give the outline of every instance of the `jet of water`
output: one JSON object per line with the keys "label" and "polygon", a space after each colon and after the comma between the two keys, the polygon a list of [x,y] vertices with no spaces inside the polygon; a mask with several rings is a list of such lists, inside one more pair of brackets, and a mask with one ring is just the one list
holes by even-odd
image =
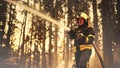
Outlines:
{"label": "jet of water", "polygon": [[19,5],[20,7],[24,7],[24,9],[32,13],[33,14],[38,16],[42,18],[42,19],[46,19],[48,21],[53,23],[54,24],[58,25],[59,27],[63,27],[65,29],[63,30],[69,31],[70,29],[70,28],[61,24],[56,20],[50,17],[49,17],[41,12],[29,7],[25,5],[12,0],[5,0],[8,2],[15,5]]}

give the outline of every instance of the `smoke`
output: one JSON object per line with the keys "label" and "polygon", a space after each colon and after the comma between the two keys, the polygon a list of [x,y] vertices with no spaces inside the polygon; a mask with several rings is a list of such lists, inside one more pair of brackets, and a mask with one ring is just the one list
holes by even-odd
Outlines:
{"label": "smoke", "polygon": [[53,23],[54,24],[60,26],[58,27],[63,27],[67,32],[68,30],[69,32],[70,28],[65,26],[61,24],[56,20],[52,18],[47,16],[39,11],[38,11],[27,6],[16,1],[10,0],[6,0],[6,1],[15,5],[17,5],[24,8],[26,10],[32,13],[33,14],[38,16],[41,17],[41,18]]}
{"label": "smoke", "polygon": [[[63,61],[65,60],[61,61],[57,67],[58,68],[65,68],[65,61]],[[74,63],[74,61],[69,61],[68,66],[68,68],[72,68],[72,67]]]}
{"label": "smoke", "polygon": [[65,61],[61,61],[57,67],[58,68],[64,68],[65,66]]}

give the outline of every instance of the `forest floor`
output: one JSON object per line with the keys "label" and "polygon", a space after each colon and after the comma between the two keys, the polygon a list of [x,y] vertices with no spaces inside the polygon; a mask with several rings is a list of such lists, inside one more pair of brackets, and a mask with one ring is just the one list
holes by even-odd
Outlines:
{"label": "forest floor", "polygon": [[0,68],[20,68],[20,64],[18,64],[14,61],[12,60],[15,58],[10,58],[8,59],[0,59]]}
{"label": "forest floor", "polygon": [[[6,59],[1,59],[0,57],[0,68],[23,68],[20,66],[23,66],[15,61],[17,61],[15,57],[11,56],[13,57],[10,57]],[[90,61],[89,62],[89,68],[95,68],[97,67],[94,67],[94,63],[97,63],[98,61],[98,60],[94,62],[92,61],[96,59],[93,59],[96,57],[91,57]],[[61,61],[60,63],[59,61],[59,64],[57,68],[61,68],[61,66],[64,67],[65,65],[65,61]],[[71,61],[69,61],[69,68],[73,68],[72,67],[75,62]],[[102,68],[101,67],[100,63],[99,62],[97,65],[98,67],[96,68]],[[27,68],[28,68],[28,67],[27,66]]]}

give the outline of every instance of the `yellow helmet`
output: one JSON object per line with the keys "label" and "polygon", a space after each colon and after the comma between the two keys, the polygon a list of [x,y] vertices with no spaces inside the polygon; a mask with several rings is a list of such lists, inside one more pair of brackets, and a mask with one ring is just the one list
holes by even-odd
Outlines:
{"label": "yellow helmet", "polygon": [[77,20],[76,20],[79,26],[84,26],[84,27],[88,26],[89,17],[86,13],[82,12],[78,14],[80,15],[78,17],[77,15]]}
{"label": "yellow helmet", "polygon": [[82,12],[78,15],[81,17],[87,20],[88,18],[89,20],[89,17],[86,13]]}

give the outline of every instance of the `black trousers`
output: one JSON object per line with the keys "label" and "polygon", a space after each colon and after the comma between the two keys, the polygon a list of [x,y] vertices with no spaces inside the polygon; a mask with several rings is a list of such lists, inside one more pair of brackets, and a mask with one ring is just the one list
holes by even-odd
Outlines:
{"label": "black trousers", "polygon": [[76,64],[77,68],[87,68],[87,60],[88,62],[91,55],[92,50],[88,49],[84,49],[86,50],[76,52],[75,54]]}

